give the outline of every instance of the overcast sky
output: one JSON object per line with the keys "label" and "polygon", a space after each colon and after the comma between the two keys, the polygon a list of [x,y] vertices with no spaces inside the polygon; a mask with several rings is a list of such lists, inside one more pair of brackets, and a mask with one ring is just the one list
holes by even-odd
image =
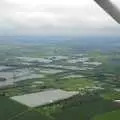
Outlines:
{"label": "overcast sky", "polygon": [[[109,35],[116,35],[120,33],[120,26],[92,0],[0,0],[0,35],[84,35],[93,34],[104,35],[102,34]],[[119,6],[120,6],[120,0],[110,0],[112,1]]]}

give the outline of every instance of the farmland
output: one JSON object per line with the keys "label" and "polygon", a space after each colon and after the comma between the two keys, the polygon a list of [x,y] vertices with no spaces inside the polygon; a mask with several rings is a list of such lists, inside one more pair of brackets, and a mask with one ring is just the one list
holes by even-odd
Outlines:
{"label": "farmland", "polygon": [[31,107],[35,107],[42,106],[48,104],[53,103],[57,101],[68,99],[72,97],[73,96],[77,95],[79,93],[77,92],[68,92],[58,89],[54,89],[56,90],[50,90],[36,93],[21,95],[23,96],[17,96],[11,97],[11,99],[16,101],[27,106]]}
{"label": "farmland", "polygon": [[109,120],[107,119],[111,120],[116,119],[116,120],[120,119],[120,110],[116,111],[114,111],[106,113],[107,114],[100,115],[95,117],[94,120]]}
{"label": "farmland", "polygon": [[[72,119],[79,120],[113,120],[115,115],[117,120],[119,117],[119,112],[120,108],[119,104],[115,105],[114,100],[120,100],[120,51],[119,47],[117,47],[119,42],[113,45],[112,42],[107,41],[107,46],[101,42],[99,43],[93,43],[96,41],[87,42],[76,40],[76,42],[63,40],[63,41],[42,42],[34,43],[14,43],[9,43],[0,44],[0,100],[0,119],[5,120],[42,120],[67,120],[65,119],[74,120]],[[17,96],[21,96],[40,93],[44,93],[44,91],[50,91],[54,89],[59,89],[63,91],[70,92],[76,91],[74,92],[80,93],[68,99],[61,99],[57,101],[32,108],[10,99],[12,97]],[[58,97],[55,94],[54,97]],[[46,96],[49,98],[49,95]]]}
{"label": "farmland", "polygon": [[[42,119],[44,120],[48,120],[57,119],[55,120],[64,119],[62,120],[68,119],[72,120],[73,118],[77,120],[82,119],[87,120],[99,114],[102,114],[106,112],[110,112],[119,109],[118,107],[114,106],[115,105],[111,102],[113,101],[104,100],[94,96],[93,97],[88,96],[84,96],[84,98],[80,99],[80,101],[76,100],[78,101],[74,100],[77,98],[70,99],[72,100],[66,101],[58,102],[52,105],[40,107],[34,108],[32,109],[24,106],[16,102],[12,101],[6,97],[2,97],[1,100],[2,103],[6,103],[4,105],[1,104],[1,108],[0,108],[1,113],[0,115],[1,119],[12,120],[24,120],[28,119],[32,120],[32,119],[36,118],[36,120]],[[76,101],[76,103],[73,102]],[[12,110],[10,108],[11,106]],[[6,107],[5,105],[6,104]]]}
{"label": "farmland", "polygon": [[3,120],[1,119],[6,120],[7,120],[11,118],[12,116],[13,118],[16,114],[20,114],[19,113],[27,110],[27,107],[24,106],[19,104],[18,103],[13,101],[6,97],[0,97],[0,119]]}

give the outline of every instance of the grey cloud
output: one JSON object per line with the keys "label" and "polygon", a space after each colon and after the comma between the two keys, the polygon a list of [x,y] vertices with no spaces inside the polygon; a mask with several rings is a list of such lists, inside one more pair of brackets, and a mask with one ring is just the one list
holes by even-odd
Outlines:
{"label": "grey cloud", "polygon": [[[9,34],[30,35],[34,35],[39,34],[37,35],[44,34],[66,34],[71,35],[98,34],[103,34],[111,32],[114,26],[116,27],[116,23],[102,10],[95,4],[94,0],[85,0],[82,2],[78,0],[65,0],[61,2],[60,2],[62,0],[58,0],[60,3],[60,5],[56,3],[55,4],[52,2],[56,0],[51,0],[51,2],[48,2],[48,0],[35,0],[35,4],[32,4],[33,0],[1,0],[0,3],[0,35],[5,34]],[[50,4],[40,4],[45,1],[49,3]],[[113,30],[113,34],[118,34],[118,32],[114,31]],[[72,2],[76,4],[72,5]],[[111,27],[111,30],[107,29]]]}

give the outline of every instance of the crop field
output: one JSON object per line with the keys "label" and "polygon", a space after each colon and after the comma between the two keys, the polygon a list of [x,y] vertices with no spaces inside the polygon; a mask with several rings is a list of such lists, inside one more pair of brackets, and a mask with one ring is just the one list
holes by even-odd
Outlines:
{"label": "crop field", "polygon": [[28,108],[22,105],[17,103],[17,102],[11,100],[7,97],[2,97],[4,96],[0,97],[0,120],[9,120],[13,117],[22,112],[27,110]]}
{"label": "crop field", "polygon": [[119,100],[120,98],[120,91],[108,91],[110,92],[106,92],[102,95],[104,99],[111,100],[115,101],[113,100]]}
{"label": "crop field", "polygon": [[[18,41],[12,44],[8,41],[8,43],[0,44],[0,85],[2,86],[0,89],[0,120],[119,120],[120,109],[119,102],[117,106],[114,102],[116,100],[120,100],[120,52],[119,41],[112,45],[113,39],[109,42],[105,40],[100,40],[97,44],[96,40],[90,40],[91,38],[85,42],[84,39],[79,41],[80,38],[74,38],[74,40],[69,40],[69,42],[65,40],[61,41],[54,40],[50,42],[42,40],[42,42],[35,41],[35,40],[31,43]],[[66,100],[58,101],[54,103],[41,106],[35,106],[33,109],[20,103],[10,99],[11,97],[18,96],[22,96],[34,93],[40,93],[44,91],[49,91],[54,89],[60,89],[64,91],[71,92],[76,91],[80,93],[80,94]],[[46,99],[47,102],[52,102],[48,99],[52,97],[51,94],[47,94]],[[40,99],[33,97],[36,100],[42,101],[40,94],[36,96]],[[30,102],[28,96],[26,96],[26,102]],[[57,93],[56,97],[59,95]],[[116,45],[118,46],[116,49]],[[13,84],[6,84],[11,83]],[[62,95],[59,96],[62,97]]]}
{"label": "crop field", "polygon": [[93,120],[119,120],[120,118],[120,110],[115,111],[110,112],[100,115],[96,116]]}
{"label": "crop field", "polygon": [[31,120],[35,119],[36,120],[41,120],[39,119],[44,120],[49,120],[44,116],[43,116],[39,113],[25,106],[14,101],[9,99],[8,97],[2,97],[4,96],[0,97],[0,120]]}
{"label": "crop field", "polygon": [[[43,108],[37,108],[37,112],[38,111],[42,114],[49,117],[50,120],[51,120],[50,118],[57,120],[67,120],[65,119],[74,120],[72,119],[79,120],[93,120],[94,116],[100,115],[105,113],[108,112],[109,112],[119,109],[119,107],[114,106],[114,103],[113,105],[112,101],[105,100],[101,99],[91,99],[90,95],[89,97],[84,98],[84,101],[78,102],[76,100],[76,103],[70,103],[70,104],[66,102],[62,105],[65,107],[62,107],[58,105],[54,106],[55,105],[51,106],[47,106]],[[102,120],[104,120],[103,118]]]}
{"label": "crop field", "polygon": [[[79,119],[86,120],[92,120],[90,119],[97,120],[108,120],[107,117],[110,114],[114,116],[119,115],[120,112],[118,111],[119,107],[114,106],[113,102],[111,101],[100,99],[95,99],[90,96],[83,98],[79,101],[74,102],[76,98],[75,99],[71,99],[71,102],[67,101],[66,102],[64,101],[59,103],[59,102],[49,106],[46,106],[34,108],[29,108],[22,105],[13,101],[6,97],[0,97],[0,119],[5,120],[34,120],[32,119],[38,120],[42,119],[43,120],[64,120],[68,119],[71,120],[75,119],[76,120],[81,120]],[[118,117],[120,116],[116,117],[114,118],[120,118]],[[109,119],[112,120],[114,119]],[[114,112],[115,111],[117,112]],[[102,118],[104,119],[101,119]]]}
{"label": "crop field", "polygon": [[82,88],[87,88],[87,87],[91,88],[95,86],[94,81],[91,80],[86,78],[78,78],[74,77],[76,78],[66,78],[54,81],[55,80],[46,81],[46,85],[47,84],[52,87],[55,88],[59,88],[70,91],[78,91]]}

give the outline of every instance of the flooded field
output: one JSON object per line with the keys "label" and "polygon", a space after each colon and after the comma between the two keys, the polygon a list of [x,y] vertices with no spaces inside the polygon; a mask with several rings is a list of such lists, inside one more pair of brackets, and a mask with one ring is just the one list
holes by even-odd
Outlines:
{"label": "flooded field", "polygon": [[31,79],[30,80],[32,79],[39,78],[44,78],[44,75],[40,74],[29,74],[31,75],[27,76],[20,77],[16,79],[15,78],[15,82],[27,80]]}
{"label": "flooded field", "polygon": [[0,81],[0,88],[10,85],[13,85],[14,84],[13,73],[9,72],[0,72],[0,78],[4,78],[5,80],[4,81]]}
{"label": "flooded field", "polygon": [[69,75],[67,76],[63,77],[65,78],[83,78],[85,76],[81,75]]}
{"label": "flooded field", "polygon": [[[86,57],[88,56],[83,54],[79,54],[81,55],[65,56],[45,56],[40,58],[36,57],[14,57],[14,65],[12,61],[12,67],[8,65],[9,66],[0,66],[0,76],[1,80],[0,83],[0,87],[5,86],[13,85],[18,82],[23,81],[27,81],[37,79],[39,79],[38,83],[39,85],[39,81],[42,79],[46,80],[46,76],[49,75],[56,75],[55,78],[58,79],[69,78],[67,79],[74,78],[81,78],[85,77],[80,74],[73,74],[76,72],[82,72],[92,70],[94,69],[94,66],[98,66],[102,64],[102,63],[94,61],[90,62],[90,57]],[[75,72],[70,74],[69,73],[70,71]],[[46,88],[47,85],[44,85],[43,88]],[[8,69],[10,68],[14,67],[13,68],[15,69]],[[32,87],[32,83],[30,83],[31,85]],[[49,79],[48,77],[47,80]],[[53,77],[52,79],[54,79]],[[9,59],[8,60],[9,62]],[[11,62],[11,59],[10,60]],[[7,71],[4,71],[5,70]],[[60,76],[57,76],[58,75]]]}
{"label": "flooded field", "polygon": [[53,60],[42,58],[37,58],[25,57],[17,57],[17,59],[27,62],[38,62],[47,63],[51,63],[52,61]]}
{"label": "flooded field", "polygon": [[[67,34],[67,36],[57,36],[62,32],[58,32],[58,34],[54,36],[49,36],[50,34],[45,35],[44,39],[44,34],[40,34],[33,36],[32,35],[23,37],[18,35],[13,37],[8,35],[7,37],[2,36],[0,40],[0,106],[0,120],[99,120],[97,119],[106,120],[120,120],[120,111],[116,112],[119,108],[120,102],[120,43],[119,36],[114,37],[103,34],[103,37],[98,35],[93,37],[89,34],[91,36],[81,36],[81,33],[77,36]],[[76,31],[81,32],[77,29],[73,29],[72,31]],[[69,33],[72,33],[67,29]],[[51,31],[52,34],[55,31]],[[112,116],[110,115],[112,111]]]}
{"label": "flooded field", "polygon": [[62,70],[52,69],[44,69],[40,70],[40,73],[50,74],[54,74],[64,72]]}
{"label": "flooded field", "polygon": [[68,58],[68,56],[51,56],[49,57],[48,58],[48,59],[55,60],[67,60]]}
{"label": "flooded field", "polygon": [[44,75],[42,74],[37,74],[32,72],[34,71],[29,71],[29,69],[17,69],[19,70],[8,72],[0,72],[0,78],[4,79],[4,81],[0,81],[0,87],[4,87],[7,86],[12,85],[16,82],[27,80],[37,78],[44,78]]}
{"label": "flooded field", "polygon": [[89,58],[85,57],[84,58],[80,58],[69,60],[68,59],[68,63],[76,63],[81,62],[85,62],[89,60]]}
{"label": "flooded field", "polygon": [[0,71],[10,69],[12,67],[4,66],[0,66]]}
{"label": "flooded field", "polygon": [[58,89],[54,89],[56,90],[49,90],[41,92],[29,94],[26,94],[21,96],[17,96],[11,97],[11,99],[16,101],[27,106],[32,107],[36,107],[48,104],[61,100],[67,99],[73,96],[78,94],[78,92],[68,92]]}
{"label": "flooded field", "polygon": [[74,66],[68,65],[70,66],[57,65],[52,65],[54,64],[50,65],[45,65],[46,67],[50,67],[59,69],[72,70],[85,70],[90,69],[92,68],[86,67],[80,67]]}
{"label": "flooded field", "polygon": [[101,62],[85,62],[82,64],[93,65],[98,66],[102,64]]}

